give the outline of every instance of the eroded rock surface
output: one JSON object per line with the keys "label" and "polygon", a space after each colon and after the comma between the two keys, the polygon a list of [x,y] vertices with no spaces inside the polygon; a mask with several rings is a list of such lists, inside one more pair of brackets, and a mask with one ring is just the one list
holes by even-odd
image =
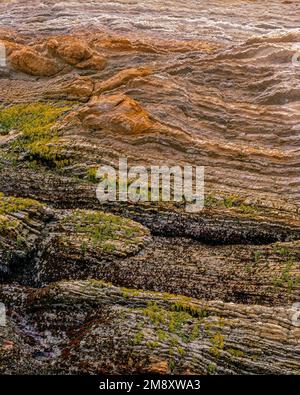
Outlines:
{"label": "eroded rock surface", "polygon": [[[5,63],[0,69],[0,300],[6,306],[6,325],[0,327],[0,373],[66,374],[75,373],[134,373],[141,372],[197,374],[300,374],[300,334],[295,317],[295,304],[300,299],[300,187],[299,180],[300,68],[291,62],[300,36],[298,23],[300,7],[297,1],[252,2],[211,0],[208,8],[206,1],[123,1],[101,2],[22,0],[17,2],[5,1],[0,4],[1,21],[0,40],[5,52]],[[187,213],[183,203],[149,202],[111,202],[100,204],[96,197],[97,170],[100,165],[115,165],[126,156],[129,165],[205,165],[205,208],[198,213]]]}
{"label": "eroded rock surface", "polygon": [[[46,372],[59,373],[102,373],[107,371],[117,373],[133,373],[142,372],[198,374],[267,373],[279,374],[297,372],[300,355],[298,340],[300,330],[291,324],[290,317],[293,313],[292,309],[266,307],[255,305],[238,305],[215,301],[196,300],[170,294],[148,292],[116,287],[100,281],[90,280],[57,283],[37,291],[26,289],[17,291],[23,291],[22,317],[16,316],[15,321],[26,319],[26,327],[31,329],[28,335],[34,344],[31,348],[31,353],[38,352],[41,359],[34,364],[42,363]],[[1,292],[1,297],[9,303],[10,296],[9,291],[4,287]],[[20,308],[14,303],[17,312],[21,312]],[[35,370],[33,365],[28,371]]]}

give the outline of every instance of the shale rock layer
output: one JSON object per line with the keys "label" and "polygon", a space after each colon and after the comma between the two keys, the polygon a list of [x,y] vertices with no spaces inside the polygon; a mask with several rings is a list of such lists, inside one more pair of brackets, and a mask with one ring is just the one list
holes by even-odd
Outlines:
{"label": "shale rock layer", "polygon": [[[6,310],[5,325],[0,325],[0,374],[175,373],[190,374],[300,374],[300,341],[298,305],[300,296],[300,152],[299,148],[300,102],[298,51],[300,39],[298,1],[210,1],[122,1],[87,1],[22,0],[0,2],[0,106],[0,300]],[[186,212],[185,202],[99,202],[96,197],[97,169],[102,165],[116,165],[124,156],[131,165],[150,167],[154,165],[182,166],[186,164],[205,167],[205,208],[197,213]]]}

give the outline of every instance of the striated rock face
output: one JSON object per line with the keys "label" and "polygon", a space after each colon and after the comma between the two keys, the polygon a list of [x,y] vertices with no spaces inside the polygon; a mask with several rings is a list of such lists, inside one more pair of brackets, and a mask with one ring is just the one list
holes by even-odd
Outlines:
{"label": "striated rock face", "polygon": [[[298,2],[275,0],[271,2],[239,1],[202,1],[81,1],[21,0],[0,2],[0,42],[6,53],[0,71],[0,299],[6,308],[6,326],[0,326],[0,374],[138,373],[142,372],[195,374],[300,374],[300,337],[296,303],[300,301],[300,185],[299,181],[300,67],[292,62],[300,39]],[[115,165],[125,156],[129,166],[180,165],[187,164],[205,166],[205,207],[198,213],[187,213],[183,203],[165,202],[108,202],[100,204],[96,197],[97,170],[100,165]]]}
{"label": "striated rock face", "polygon": [[[148,229],[131,220],[98,211],[84,210],[54,210],[25,199],[2,197],[6,215],[21,219],[17,228],[21,235],[26,226],[26,238],[22,246],[18,240],[11,246],[11,235],[1,230],[2,248],[11,259],[2,260],[2,283],[0,287],[0,299],[7,309],[7,324],[1,330],[1,368],[3,373],[135,373],[139,372],[217,374],[284,374],[297,374],[300,356],[298,326],[294,325],[292,304],[299,299],[299,242],[283,242],[262,246],[253,245],[209,246],[190,239],[149,236]],[[98,279],[114,282],[114,286]],[[29,288],[43,285],[41,289]],[[42,229],[38,236],[35,229]],[[19,257],[18,248],[23,252]],[[12,207],[11,202],[18,202]],[[24,285],[16,285],[16,281]]]}
{"label": "striated rock face", "polygon": [[[24,271],[32,269],[32,265],[28,264],[37,250],[40,236],[45,230],[46,225],[52,215],[39,203],[30,199],[26,199],[10,197],[6,197],[0,194],[0,216],[1,220],[0,229],[0,254],[1,260],[0,273],[0,277],[2,281],[12,277],[18,277],[23,275]],[[26,275],[28,283],[30,280],[29,275]]]}
{"label": "striated rock face", "polygon": [[100,70],[104,68],[106,64],[105,58],[101,56],[95,51],[91,49],[85,41],[71,37],[61,37],[54,39],[50,39],[42,43],[31,46],[21,45],[15,46],[5,42],[3,44],[9,48],[8,60],[12,67],[24,73],[37,76],[50,77],[55,75],[64,70],[68,70],[68,65],[80,69],[87,69]]}
{"label": "striated rock face", "polygon": [[106,129],[117,134],[140,134],[148,131],[151,127],[153,123],[150,119],[149,114],[134,100],[127,96],[118,94],[102,97],[93,97],[87,107],[81,110],[78,115],[85,129],[100,130]]}
{"label": "striated rock face", "polygon": [[[290,317],[293,313],[291,309],[257,306],[250,306],[230,304],[219,301],[207,302],[169,294],[140,291],[124,288],[119,288],[103,282],[91,280],[85,281],[62,282],[37,291],[23,289],[22,317],[31,329],[31,338],[42,338],[43,342],[31,347],[31,354],[38,350],[40,354],[40,361],[36,361],[28,371],[33,371],[42,360],[46,373],[101,373],[105,372],[122,373],[135,373],[140,372],[217,374],[296,373],[299,365],[300,352],[298,343],[299,329],[291,325]],[[8,301],[10,297],[9,291],[4,288],[0,296]],[[16,311],[21,311],[14,303]]]}

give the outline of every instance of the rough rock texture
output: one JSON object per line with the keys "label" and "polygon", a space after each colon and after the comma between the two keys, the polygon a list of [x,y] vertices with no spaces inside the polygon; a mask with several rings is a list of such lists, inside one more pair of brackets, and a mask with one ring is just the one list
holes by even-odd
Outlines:
{"label": "rough rock texture", "polygon": [[[170,294],[148,292],[116,287],[100,281],[74,281],[57,283],[40,290],[18,289],[17,292],[23,292],[22,306],[13,305],[16,310],[15,322],[26,320],[27,336],[31,338],[31,354],[38,353],[39,359],[28,371],[33,371],[42,360],[46,373],[101,373],[105,372],[124,373],[135,373],[140,372],[218,374],[298,373],[300,354],[298,339],[300,330],[291,324],[292,310],[283,307],[273,308],[254,305],[238,305],[216,301],[197,300]],[[8,288],[4,287],[1,292],[2,297],[9,305],[11,296]]]}
{"label": "rough rock texture", "polygon": [[8,43],[4,42],[4,45],[8,47],[8,61],[12,67],[24,73],[36,76],[49,77],[53,76],[68,69],[67,65],[81,69],[91,69],[100,70],[105,67],[105,59],[96,52],[90,48],[88,44],[82,40],[71,37],[60,37],[62,38],[50,39],[42,43],[31,46],[18,45],[17,47]]}
{"label": "rough rock texture", "polygon": [[[134,373],[138,372],[220,374],[300,374],[300,333],[294,304],[300,299],[300,180],[299,176],[300,68],[291,62],[300,39],[299,22],[300,5],[297,1],[225,1],[198,1],[87,1],[22,0],[0,2],[1,24],[0,33],[1,49],[5,48],[5,62],[0,65],[0,300],[6,307],[6,326],[0,326],[0,373],[90,373]],[[110,202],[100,204],[96,197],[96,170],[101,165],[115,165],[126,156],[129,165],[205,165],[205,208],[199,213],[187,213],[183,202]]]}
{"label": "rough rock texture", "polygon": [[12,278],[24,275],[30,283],[30,277],[26,271],[27,270],[31,271],[32,267],[30,263],[38,249],[38,244],[41,238],[41,234],[45,233],[47,224],[51,216],[40,203],[30,199],[7,197],[0,195],[0,216],[1,220],[0,227],[0,277],[2,281]]}

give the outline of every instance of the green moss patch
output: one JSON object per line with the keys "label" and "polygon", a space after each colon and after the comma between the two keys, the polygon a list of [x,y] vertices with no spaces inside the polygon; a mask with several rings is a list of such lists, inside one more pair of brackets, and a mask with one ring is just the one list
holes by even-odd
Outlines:
{"label": "green moss patch", "polygon": [[62,102],[53,104],[37,102],[28,104],[19,104],[0,109],[0,134],[4,135],[12,131],[21,132],[21,136],[16,139],[13,144],[15,149],[22,152],[27,152],[31,160],[41,161],[42,163],[57,167],[60,167],[67,164],[68,160],[63,154],[61,148],[57,145],[58,139],[58,131],[55,125],[60,117],[72,108],[68,103]]}
{"label": "green moss patch", "polygon": [[18,227],[19,221],[8,218],[7,217],[0,214],[0,235],[4,236],[6,235]]}
{"label": "green moss patch", "polygon": [[223,208],[221,207],[228,209],[234,208],[241,212],[245,214],[254,214],[258,212],[258,208],[254,205],[251,205],[247,203],[245,203],[245,198],[242,197],[237,195],[218,196],[212,195],[214,194],[210,194],[205,197],[205,207],[208,208]]}
{"label": "green moss patch", "polygon": [[4,194],[0,193],[0,236],[6,236],[10,235],[10,239],[16,239],[19,243],[21,235],[18,235],[17,229],[20,225],[21,221],[13,216],[14,213],[23,212],[32,208],[37,208],[43,206],[38,202],[31,199],[18,198],[9,196],[4,196]]}
{"label": "green moss patch", "polygon": [[137,247],[143,245],[147,236],[149,236],[149,231],[141,225],[131,220],[107,213],[96,211],[76,210],[76,211],[64,219],[64,226],[71,227],[72,231],[71,239],[74,238],[80,239],[82,253],[88,252],[93,247],[98,248],[107,253],[117,253],[135,251]]}
{"label": "green moss patch", "polygon": [[40,207],[41,205],[40,203],[32,199],[19,198],[8,196],[8,197],[3,195],[5,194],[0,193],[0,215],[3,215],[21,211],[34,207]]}
{"label": "green moss patch", "polygon": [[160,329],[162,329],[167,326],[169,332],[174,333],[180,336],[183,336],[183,326],[189,322],[192,318],[190,314],[186,312],[182,311],[178,312],[179,311],[171,311],[159,306],[155,303],[149,302],[146,308],[142,309],[143,314],[150,319],[150,320],[156,327],[162,325]]}

